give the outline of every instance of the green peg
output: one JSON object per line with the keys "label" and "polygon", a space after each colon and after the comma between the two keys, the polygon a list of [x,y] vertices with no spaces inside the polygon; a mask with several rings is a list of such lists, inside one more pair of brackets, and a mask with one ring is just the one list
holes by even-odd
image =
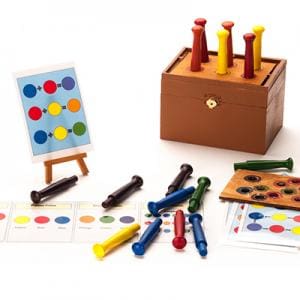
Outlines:
{"label": "green peg", "polygon": [[189,201],[188,211],[191,213],[195,213],[199,208],[201,206],[203,195],[209,187],[211,183],[210,179],[207,177],[202,177],[198,178],[198,185],[195,191],[192,195]]}
{"label": "green peg", "polygon": [[287,160],[249,160],[245,162],[234,163],[234,170],[242,169],[251,170],[263,170],[281,168],[286,168],[291,171],[293,168],[293,160],[292,158],[288,158]]}

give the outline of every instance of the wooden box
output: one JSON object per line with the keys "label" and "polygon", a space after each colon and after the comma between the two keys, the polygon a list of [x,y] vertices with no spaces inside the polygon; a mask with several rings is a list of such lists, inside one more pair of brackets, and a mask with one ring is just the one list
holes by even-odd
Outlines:
{"label": "wooden box", "polygon": [[234,55],[234,65],[225,76],[216,74],[217,64],[217,52],[209,51],[210,62],[202,64],[202,72],[190,72],[191,49],[185,47],[162,73],[161,90],[161,129],[160,134],[162,139],[205,145],[248,152],[264,154],[281,128],[283,121],[283,117],[285,82],[286,60],[263,58],[261,70],[256,72],[253,79],[243,79],[244,56],[240,55]]}

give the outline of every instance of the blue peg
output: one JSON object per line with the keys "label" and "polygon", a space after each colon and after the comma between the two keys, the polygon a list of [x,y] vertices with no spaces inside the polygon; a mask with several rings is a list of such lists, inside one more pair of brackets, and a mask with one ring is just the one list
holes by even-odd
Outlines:
{"label": "blue peg", "polygon": [[148,202],[148,209],[152,215],[156,217],[160,216],[159,211],[161,209],[176,205],[186,200],[188,196],[190,196],[195,190],[195,188],[191,186],[192,187],[184,188],[186,189],[181,189],[175,192],[156,202]]}
{"label": "blue peg", "polygon": [[194,237],[196,247],[198,250],[201,256],[205,257],[207,254],[207,243],[203,230],[201,223],[202,221],[202,217],[200,214],[196,213],[189,215],[189,222],[192,224]]}
{"label": "blue peg", "polygon": [[146,249],[156,237],[160,230],[160,225],[161,227],[162,222],[161,218],[157,218],[155,221],[150,224],[141,237],[140,240],[132,245],[132,251],[133,251],[135,255],[141,256],[145,254]]}

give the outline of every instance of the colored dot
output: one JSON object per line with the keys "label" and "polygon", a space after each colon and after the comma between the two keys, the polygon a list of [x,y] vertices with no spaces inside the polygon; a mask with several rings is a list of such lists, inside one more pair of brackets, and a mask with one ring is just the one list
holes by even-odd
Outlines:
{"label": "colored dot", "polygon": [[240,206],[240,209],[243,210],[245,206],[244,204]]}
{"label": "colored dot", "polygon": [[254,208],[259,209],[264,208],[264,206],[263,205],[255,204],[250,205]]}
{"label": "colored dot", "polygon": [[93,216],[85,215],[86,216],[82,216],[79,218],[80,222],[85,223],[91,223],[95,221],[95,218]]}
{"label": "colored dot", "polygon": [[55,93],[57,89],[57,85],[54,81],[50,80],[48,80],[44,83],[43,87],[46,93],[51,94]]}
{"label": "colored dot", "polygon": [[70,222],[70,218],[65,216],[60,216],[56,218],[55,217],[55,222],[59,224],[66,224]]}
{"label": "colored dot", "polygon": [[68,110],[74,113],[79,111],[81,107],[81,104],[79,100],[74,98],[72,99],[70,99],[67,104],[67,108],[70,109]]}
{"label": "colored dot", "polygon": [[45,224],[49,222],[50,220],[48,217],[44,216],[39,216],[35,218],[34,221],[39,224]]}
{"label": "colored dot", "polygon": [[247,225],[247,229],[251,231],[258,231],[262,229],[262,226],[260,224],[256,223],[252,223]]}
{"label": "colored dot", "polygon": [[170,217],[170,213],[164,213],[162,216],[166,218],[169,217]]}
{"label": "colored dot", "polygon": [[146,217],[150,218],[152,215],[151,213],[146,213],[145,216]]}
{"label": "colored dot", "polygon": [[235,227],[234,230],[235,233],[238,233],[239,227]]}
{"label": "colored dot", "polygon": [[64,77],[61,84],[64,89],[67,90],[72,90],[75,86],[75,82],[73,78],[71,77]]}
{"label": "colored dot", "polygon": [[37,91],[36,87],[35,86],[31,84],[27,84],[23,89],[23,94],[28,98],[32,98],[36,95]]}
{"label": "colored dot", "polygon": [[256,212],[251,213],[249,214],[249,218],[256,220],[264,218],[264,215],[262,213]]}
{"label": "colored dot", "polygon": [[114,222],[115,218],[111,216],[102,216],[99,220],[103,223],[110,223]]}
{"label": "colored dot", "polygon": [[296,215],[298,216],[294,216],[293,220],[296,222],[300,222],[300,215]]}
{"label": "colored dot", "polygon": [[0,213],[0,220],[1,220],[5,219],[6,215],[4,213]]}
{"label": "colored dot", "polygon": [[240,222],[240,219],[241,221],[242,215],[238,215],[237,218]]}
{"label": "colored dot", "polygon": [[171,230],[167,228],[163,230],[165,233],[170,233],[171,231]]}
{"label": "colored dot", "polygon": [[86,132],[86,128],[85,124],[81,122],[78,122],[73,125],[73,130],[74,134],[78,135],[76,136],[80,136],[82,135]]}
{"label": "colored dot", "polygon": [[170,222],[168,221],[164,221],[163,224],[166,225],[170,225]]}
{"label": "colored dot", "polygon": [[42,115],[42,112],[40,108],[35,106],[34,106],[30,108],[28,112],[28,116],[33,120],[35,121],[40,119]]}
{"label": "colored dot", "polygon": [[279,225],[273,225],[269,227],[269,230],[274,233],[280,233],[284,231],[285,229],[283,226]]}
{"label": "colored dot", "polygon": [[46,132],[42,130],[39,130],[35,132],[34,137],[34,141],[38,144],[44,144],[47,140],[47,134]]}
{"label": "colored dot", "polygon": [[67,137],[68,133],[67,129],[66,128],[62,126],[57,126],[59,127],[56,127],[53,133],[54,137],[58,140],[63,140]]}
{"label": "colored dot", "polygon": [[297,227],[293,227],[291,230],[292,233],[296,235],[300,235],[300,228],[298,225]]}
{"label": "colored dot", "polygon": [[120,221],[121,222],[127,224],[134,222],[135,219],[133,217],[129,216],[124,216],[119,219]]}
{"label": "colored dot", "polygon": [[276,221],[285,221],[287,219],[287,215],[282,213],[277,213],[272,215],[272,219]]}
{"label": "colored dot", "polygon": [[189,233],[191,230],[190,229],[186,229],[185,232],[185,233]]}
{"label": "colored dot", "polygon": [[57,116],[61,113],[62,109],[62,106],[57,102],[51,102],[48,106],[48,110],[49,114],[53,116]]}
{"label": "colored dot", "polygon": [[146,220],[145,225],[149,225],[153,222],[150,221],[147,221]]}
{"label": "colored dot", "polygon": [[25,224],[29,222],[30,220],[31,219],[27,216],[19,216],[15,218],[14,221],[15,223],[20,224]]}

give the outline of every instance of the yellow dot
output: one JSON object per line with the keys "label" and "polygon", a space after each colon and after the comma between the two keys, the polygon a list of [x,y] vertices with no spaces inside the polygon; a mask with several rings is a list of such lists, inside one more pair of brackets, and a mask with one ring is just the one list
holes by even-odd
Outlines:
{"label": "yellow dot", "polygon": [[19,216],[15,218],[14,221],[15,223],[20,224],[25,224],[29,222],[30,220],[31,219],[27,216]]}
{"label": "yellow dot", "polygon": [[164,221],[163,224],[166,225],[170,225],[170,222],[168,221]]}
{"label": "yellow dot", "polygon": [[53,116],[57,116],[61,113],[62,109],[62,106],[57,102],[53,102],[49,104],[48,109],[49,114]]}
{"label": "yellow dot", "polygon": [[296,226],[298,227],[293,227],[291,231],[292,231],[292,233],[296,235],[300,235],[300,226]]}
{"label": "yellow dot", "polygon": [[272,219],[276,221],[285,221],[287,219],[287,215],[282,213],[277,213],[273,215],[272,214]]}
{"label": "yellow dot", "polygon": [[254,208],[261,209],[259,208],[264,208],[264,206],[263,205],[255,204],[250,205]]}
{"label": "yellow dot", "polygon": [[55,138],[58,140],[63,140],[67,137],[68,133],[67,129],[61,126],[57,127],[56,127],[53,133]]}

